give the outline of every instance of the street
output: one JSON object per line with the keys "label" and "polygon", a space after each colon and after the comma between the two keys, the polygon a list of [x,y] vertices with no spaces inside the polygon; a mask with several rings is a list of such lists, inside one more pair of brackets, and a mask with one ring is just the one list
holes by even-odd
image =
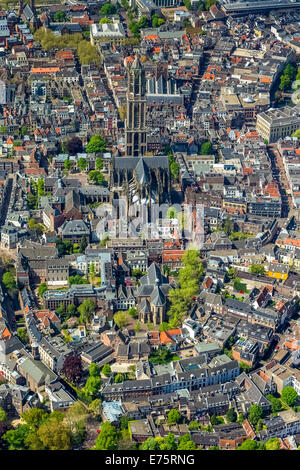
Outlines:
{"label": "street", "polygon": [[280,195],[281,195],[282,205],[282,217],[284,218],[288,217],[289,212],[293,210],[293,205],[291,196],[286,193],[289,188],[289,186],[283,164],[282,159],[279,153],[276,149],[276,144],[271,144],[267,146],[267,148],[269,157],[271,162],[273,178],[277,182]]}

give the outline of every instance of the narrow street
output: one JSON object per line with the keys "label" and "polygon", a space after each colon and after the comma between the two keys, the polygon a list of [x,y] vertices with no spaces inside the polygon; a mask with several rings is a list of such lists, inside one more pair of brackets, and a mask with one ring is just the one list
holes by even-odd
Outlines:
{"label": "narrow street", "polygon": [[[11,176],[8,178],[6,190],[4,196],[4,200],[1,213],[0,220],[0,226],[1,228],[5,223],[11,199],[13,187],[14,178]],[[12,301],[6,291],[4,291],[4,299],[2,303],[2,309],[6,312],[8,324],[11,330],[11,331],[15,331],[16,327],[14,320],[14,310]],[[2,255],[16,260],[17,256],[16,250],[6,250],[2,248],[0,250],[0,279],[2,279],[3,272],[3,268]]]}
{"label": "narrow street", "polygon": [[108,82],[104,69],[103,64],[100,69],[100,75],[101,79],[106,91],[112,102],[115,106],[116,110],[117,108],[117,106],[114,98],[113,93],[110,87],[109,86]]}
{"label": "narrow street", "polygon": [[0,226],[4,225],[7,215],[11,197],[13,186],[13,178],[9,176],[6,189],[4,197],[4,200],[1,213],[0,220]]}
{"label": "narrow street", "polygon": [[292,198],[287,193],[289,186],[283,165],[282,159],[279,153],[275,148],[275,144],[267,145],[268,154],[271,162],[272,170],[272,174],[275,181],[277,182],[282,201],[282,218],[288,217],[289,212],[293,210]]}

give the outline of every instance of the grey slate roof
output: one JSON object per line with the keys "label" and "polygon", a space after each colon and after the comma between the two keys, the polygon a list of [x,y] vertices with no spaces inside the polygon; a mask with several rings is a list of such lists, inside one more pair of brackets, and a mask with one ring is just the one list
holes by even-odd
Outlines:
{"label": "grey slate roof", "polygon": [[159,286],[155,286],[151,294],[151,301],[153,305],[158,307],[160,306],[164,306],[166,302],[165,296],[164,295]]}
{"label": "grey slate roof", "polygon": [[143,164],[149,169],[159,168],[163,168],[167,169],[169,166],[169,161],[167,156],[160,156],[158,157],[119,157],[115,158],[114,163],[115,169],[120,170],[124,169],[131,170],[136,169],[140,161],[143,160]]}
{"label": "grey slate roof", "polygon": [[65,223],[62,229],[62,232],[63,236],[74,235],[89,235],[90,231],[88,227],[83,220],[73,220]]}

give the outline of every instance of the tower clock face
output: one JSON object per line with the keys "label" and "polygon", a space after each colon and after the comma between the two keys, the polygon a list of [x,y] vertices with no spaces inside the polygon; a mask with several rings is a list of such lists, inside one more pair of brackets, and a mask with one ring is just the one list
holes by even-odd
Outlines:
{"label": "tower clock face", "polygon": [[0,104],[6,104],[6,86],[5,81],[4,83],[1,79],[0,82]]}

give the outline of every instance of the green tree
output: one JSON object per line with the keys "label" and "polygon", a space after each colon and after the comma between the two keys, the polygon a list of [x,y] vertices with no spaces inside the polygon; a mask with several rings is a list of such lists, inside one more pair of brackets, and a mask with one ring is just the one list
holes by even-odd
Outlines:
{"label": "green tree", "polygon": [[45,192],[45,184],[44,179],[40,178],[39,180],[38,178],[38,197],[40,197],[44,196]]}
{"label": "green tree", "polygon": [[95,418],[99,418],[101,413],[101,400],[100,398],[96,398],[96,399],[92,401],[89,405],[89,410]]}
{"label": "green tree", "polygon": [[11,289],[15,289],[16,287],[16,283],[14,275],[10,272],[8,271],[3,274],[2,281],[7,290]]}
{"label": "green tree", "polygon": [[159,444],[158,440],[152,437],[150,437],[140,445],[139,449],[142,450],[159,450]]}
{"label": "green tree", "polygon": [[294,388],[290,386],[286,386],[288,387],[284,387],[282,391],[281,398],[286,404],[290,406],[294,405],[297,401],[298,397],[298,395]]}
{"label": "green tree", "polygon": [[171,361],[173,356],[169,349],[161,346],[160,345],[157,349],[157,350],[152,351],[151,356],[150,354],[149,361],[153,364],[165,364]]}
{"label": "green tree", "polygon": [[188,10],[190,11],[192,8],[191,1],[189,0],[183,0],[183,2],[185,6],[187,9]]}
{"label": "green tree", "polygon": [[64,162],[64,166],[65,170],[69,171],[71,168],[72,164],[69,158],[67,158]]}
{"label": "green tree", "polygon": [[100,153],[105,151],[106,149],[106,143],[104,139],[99,135],[96,135],[92,136],[87,146],[86,147],[86,152],[89,153]]}
{"label": "green tree", "polygon": [[220,424],[219,418],[215,416],[217,415],[213,414],[212,415],[210,418],[210,421],[212,426],[215,426]]}
{"label": "green tree", "polygon": [[99,365],[95,363],[91,363],[89,367],[89,375],[93,377],[99,377],[100,375],[100,369]]}
{"label": "green tree", "polygon": [[58,249],[58,255],[59,257],[63,256],[67,254],[71,254],[72,252],[72,245],[70,241],[69,240],[65,240],[57,239],[55,240],[57,251]]}
{"label": "green tree", "polygon": [[170,424],[174,424],[179,422],[181,418],[181,414],[180,413],[177,409],[173,409],[169,411],[168,416],[168,421]]}
{"label": "green tree", "polygon": [[115,323],[116,323],[119,328],[125,328],[128,323],[129,318],[127,313],[122,311],[120,311],[115,313],[113,318]]}
{"label": "green tree", "polygon": [[89,281],[82,276],[78,274],[74,276],[70,276],[68,280],[69,284],[70,285],[71,285],[75,284],[73,285],[89,284]]}
{"label": "green tree", "polygon": [[92,398],[93,399],[97,398],[99,395],[101,385],[101,381],[100,377],[90,376],[87,380],[83,390],[85,395]]}
{"label": "green tree", "polygon": [[100,14],[103,15],[114,15],[117,11],[117,9],[115,5],[111,3],[107,3],[103,5],[100,11]]}
{"label": "green tree", "polygon": [[263,420],[264,419],[260,418],[257,423],[256,426],[256,431],[258,434],[261,430],[262,432],[263,426]]}
{"label": "green tree", "polygon": [[212,154],[212,144],[210,142],[206,142],[201,145],[201,155],[208,155]]}
{"label": "green tree", "polygon": [[82,238],[80,245],[80,252],[83,253],[84,253],[87,246],[87,242],[85,234]]}
{"label": "green tree", "polygon": [[68,304],[67,310],[68,314],[72,316],[74,316],[76,314],[77,310],[76,306],[74,304],[70,304],[69,306]]}
{"label": "green tree", "polygon": [[7,414],[1,407],[0,409],[0,423],[8,421],[7,420]]}
{"label": "green tree", "polygon": [[94,184],[102,186],[105,182],[105,179],[103,174],[100,171],[96,170],[92,170],[91,172],[90,170],[88,177],[90,182],[91,180]]}
{"label": "green tree", "polygon": [[189,430],[198,430],[201,426],[201,424],[196,420],[194,420],[190,422],[189,427],[188,425]]}
{"label": "green tree", "polygon": [[239,362],[241,363],[239,363],[241,371],[246,372],[246,373],[250,372],[251,368],[250,366],[242,361]]}
{"label": "green tree", "polygon": [[54,21],[57,22],[64,22],[66,19],[66,12],[59,10],[61,11],[57,11],[54,16]]}
{"label": "green tree", "polygon": [[169,329],[169,326],[167,322],[162,322],[159,328],[160,333],[161,332],[166,331]]}
{"label": "green tree", "polygon": [[27,446],[29,450],[45,450],[45,447],[39,438],[36,431],[31,431],[26,437],[25,441],[25,445]]}
{"label": "green tree", "polygon": [[85,171],[87,167],[87,163],[86,158],[82,157],[78,159],[78,169],[81,171]]}
{"label": "green tree", "polygon": [[80,315],[80,322],[83,323],[87,324],[88,323],[91,321],[92,316],[95,312],[96,305],[95,304],[92,299],[86,299],[86,300],[82,302],[82,304],[78,307],[78,311]]}
{"label": "green tree", "polygon": [[38,233],[42,233],[43,232],[43,228],[42,224],[36,223],[35,219],[33,218],[29,218],[28,221],[28,227],[30,230],[34,230],[38,232]]}
{"label": "green tree", "polygon": [[103,368],[102,369],[102,373],[107,377],[109,377],[111,374],[111,366],[108,364],[104,364]]}
{"label": "green tree", "polygon": [[235,268],[229,268],[227,272],[228,276],[231,278],[235,276],[236,275],[236,271]]}
{"label": "green tree", "polygon": [[133,269],[132,272],[132,276],[137,278],[138,279],[144,275],[143,271],[141,269],[137,268],[135,269]]}
{"label": "green tree", "polygon": [[185,435],[179,437],[179,441],[178,445],[177,450],[196,450],[197,448],[195,442],[191,441],[189,434],[185,434]]}
{"label": "green tree", "polygon": [[87,409],[85,405],[79,401],[76,401],[69,407],[65,413],[63,422],[67,425],[71,432],[76,434],[78,430],[78,426],[81,423],[85,425],[86,422],[88,417],[88,413]]}
{"label": "green tree", "polygon": [[118,373],[115,377],[114,382],[116,383],[120,383],[124,381],[124,376],[120,373]]}
{"label": "green tree", "polygon": [[291,78],[286,75],[282,75],[280,78],[280,82],[279,89],[284,92],[290,90],[292,82]]}
{"label": "green tree", "polygon": [[265,445],[267,451],[268,450],[279,450],[280,448],[280,443],[279,439],[275,437],[276,438],[271,438],[267,441]]}
{"label": "green tree", "polygon": [[140,24],[135,21],[131,20],[129,24],[129,28],[132,33],[135,39],[140,37],[140,29],[141,29],[139,25]]}
{"label": "green tree", "polygon": [[56,309],[56,313],[60,316],[62,316],[65,312],[64,304],[62,303],[60,303],[58,307]]}
{"label": "green tree", "polygon": [[224,232],[229,236],[231,234],[233,227],[232,221],[230,220],[229,216],[227,216],[224,224]]}
{"label": "green tree", "polygon": [[91,263],[89,267],[89,274],[92,276],[96,276],[96,270],[95,263]]}
{"label": "green tree", "polygon": [[71,450],[71,432],[67,426],[63,422],[52,419],[48,419],[45,423],[41,425],[37,431],[37,435],[46,450]]}
{"label": "green tree", "polygon": [[38,293],[39,297],[43,298],[44,293],[48,290],[48,288],[46,282],[42,282],[44,283],[41,283],[38,289]]}
{"label": "green tree", "polygon": [[103,159],[99,157],[97,158],[96,159],[96,164],[95,162],[96,170],[102,170],[103,166]]}
{"label": "green tree", "polygon": [[47,412],[45,410],[38,408],[33,408],[27,411],[26,411],[22,414],[22,418],[31,429],[35,431],[36,430],[47,420],[49,416]]}
{"label": "green tree", "polygon": [[177,180],[179,176],[179,166],[177,162],[175,161],[173,161],[170,165],[170,169],[171,175],[173,179]]}
{"label": "green tree", "polygon": [[101,24],[106,24],[114,22],[109,18],[101,18],[99,22]]}
{"label": "green tree", "polygon": [[269,394],[265,397],[270,401],[271,405],[271,408],[273,413],[276,413],[282,409],[282,404],[280,399],[273,396],[274,395]]}
{"label": "green tree", "polygon": [[258,450],[259,446],[259,443],[257,441],[253,440],[247,439],[236,449],[239,450]]}
{"label": "green tree", "polygon": [[23,425],[19,425],[16,429],[7,431],[1,438],[9,444],[9,450],[26,450],[27,448],[26,444],[25,443],[26,438],[30,432],[30,427],[26,424],[21,424]]}
{"label": "green tree", "polygon": [[32,210],[37,210],[38,208],[38,200],[37,196],[30,193],[28,193],[26,198],[27,200],[28,208]]}
{"label": "green tree", "polygon": [[259,420],[260,419],[261,419],[263,414],[263,410],[261,406],[257,404],[255,404],[250,407],[248,418],[252,425],[256,426]]}
{"label": "green tree", "polygon": [[128,424],[130,420],[130,418],[128,416],[124,415],[122,417],[121,415],[120,422],[120,429],[123,430],[128,430]]}
{"label": "green tree", "polygon": [[17,329],[17,335],[24,344],[27,344],[29,341],[29,339],[26,328],[22,327],[21,327]]}
{"label": "green tree", "polygon": [[148,25],[148,18],[144,15],[145,16],[141,16],[140,21],[139,19],[138,25],[140,29],[146,28]]}
{"label": "green tree", "polygon": [[250,273],[251,273],[259,275],[263,275],[265,274],[265,270],[263,265],[257,264],[252,264],[250,268]]}
{"label": "green tree", "polygon": [[25,135],[28,135],[28,130],[27,125],[26,127],[25,125],[21,127],[21,134],[24,138]]}
{"label": "green tree", "polygon": [[139,321],[137,321],[135,327],[134,331],[136,332],[134,333],[137,333],[141,331],[141,325]]}
{"label": "green tree", "polygon": [[109,422],[106,422],[102,424],[100,432],[96,440],[95,449],[98,450],[116,450],[118,446],[118,433],[115,427]]}
{"label": "green tree", "polygon": [[159,15],[155,14],[153,14],[151,20],[152,18],[152,26],[153,28],[157,28],[166,22],[165,21],[164,19],[159,17]]}
{"label": "green tree", "polygon": [[235,422],[237,419],[237,414],[233,408],[229,408],[226,414],[226,417],[229,422]]}
{"label": "green tree", "polygon": [[131,317],[136,318],[137,316],[137,311],[134,307],[130,307],[128,311],[128,313]]}
{"label": "green tree", "polygon": [[292,137],[295,137],[300,138],[300,129],[296,130],[292,135]]}
{"label": "green tree", "polygon": [[200,253],[196,250],[187,250],[182,259],[183,268],[180,269],[178,278],[179,280],[180,287],[169,291],[169,298],[171,306],[168,312],[169,318],[169,324],[170,328],[176,328],[181,322],[183,317],[188,311],[192,304],[193,298],[199,293],[200,287],[200,281],[203,271],[203,267],[201,262]]}

